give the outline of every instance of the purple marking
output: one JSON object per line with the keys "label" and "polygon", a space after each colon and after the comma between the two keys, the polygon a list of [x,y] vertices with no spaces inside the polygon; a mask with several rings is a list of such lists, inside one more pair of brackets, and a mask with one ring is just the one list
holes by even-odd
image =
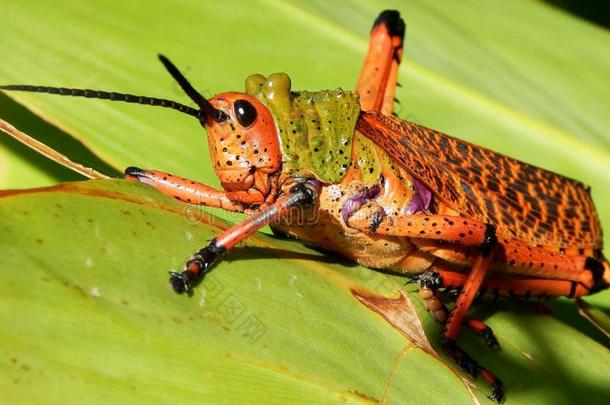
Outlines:
{"label": "purple marking", "polygon": [[413,179],[413,184],[415,191],[415,193],[412,198],[407,207],[406,214],[410,215],[422,211],[428,210],[430,206],[432,199],[432,194],[424,185],[414,178]]}
{"label": "purple marking", "polygon": [[315,187],[317,189],[319,189],[321,186],[321,182],[317,180],[313,179],[308,179],[307,182],[308,183]]}
{"label": "purple marking", "polygon": [[379,196],[381,192],[381,188],[377,185],[373,185],[371,188],[367,187],[362,191],[349,198],[344,204],[341,210],[342,219],[346,223],[353,213],[355,212],[369,201]]}
{"label": "purple marking", "polygon": [[407,215],[411,215],[424,210],[423,207],[423,203],[419,195],[418,194],[414,194],[407,207],[406,212]]}

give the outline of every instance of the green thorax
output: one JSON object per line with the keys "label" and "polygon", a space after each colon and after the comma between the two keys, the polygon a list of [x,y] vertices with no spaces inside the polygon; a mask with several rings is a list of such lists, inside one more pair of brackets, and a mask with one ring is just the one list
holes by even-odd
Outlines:
{"label": "green thorax", "polygon": [[271,112],[280,136],[283,162],[283,172],[295,176],[313,176],[322,182],[337,183],[342,179],[350,166],[352,153],[352,142],[360,108],[359,100],[357,94],[340,89],[311,92],[291,92],[290,78],[284,73],[275,73],[266,78],[259,74],[249,76],[246,81],[246,93],[260,100]]}

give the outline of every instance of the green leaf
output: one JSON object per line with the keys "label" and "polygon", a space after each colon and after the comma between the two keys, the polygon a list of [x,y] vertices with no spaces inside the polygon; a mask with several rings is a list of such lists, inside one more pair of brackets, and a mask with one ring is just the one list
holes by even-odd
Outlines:
{"label": "green leaf", "polygon": [[[255,402],[383,402],[392,403],[444,401],[448,398],[460,403],[473,401],[467,384],[429,347],[413,309],[425,320],[423,327],[435,346],[440,329],[425,313],[415,293],[403,290],[404,278],[384,275],[314,251],[294,243],[258,234],[237,248],[206,277],[192,297],[172,293],[167,284],[167,271],[228,225],[205,212],[186,211],[186,207],[139,183],[112,180],[69,183],[51,188],[6,192],[0,195],[0,218],[11,218],[1,222],[0,247],[4,257],[0,280],[1,307],[0,328],[0,385],[6,402],[79,402],[83,397],[100,402],[122,401]],[[499,352],[486,348],[480,339],[464,338],[467,349],[504,379],[511,403],[601,401],[607,394],[605,378],[610,371],[607,349],[551,317],[521,312],[481,313],[495,330],[503,349]],[[471,390],[483,402],[489,388],[481,378]]]}
{"label": "green leaf", "polygon": [[[363,401],[386,398],[387,402],[470,400],[465,386],[442,362],[418,348],[354,297],[348,287],[358,286],[395,299],[404,279],[382,275],[290,243],[258,235],[214,271],[192,299],[172,295],[165,286],[165,271],[176,267],[219,229],[183,219],[180,214],[186,208],[140,186],[107,181],[4,196],[0,203],[2,257],[2,315],[0,384],[11,402],[77,402],[85,396],[106,402],[122,400],[259,401]],[[134,2],[95,1],[75,5],[59,1],[6,3],[2,9],[0,82],[96,88],[188,101],[155,59],[158,52],[166,53],[206,95],[243,88],[243,80],[251,73],[289,72],[296,89],[352,88],[356,82],[373,19],[383,8],[398,8],[407,21],[408,29],[398,108],[399,115],[591,184],[604,229],[610,228],[609,86],[610,34],[538,2],[463,1],[361,2],[242,1],[238,2],[152,1],[138,7]],[[157,168],[218,185],[210,166],[204,132],[190,116],[143,106],[13,92],[9,96],[34,112],[29,114],[8,98],[0,96],[0,118],[52,145],[75,160],[112,175],[129,165]],[[526,313],[519,305],[498,313],[484,312],[504,348],[498,355],[464,332],[464,345],[471,354],[503,378],[510,402],[601,402],[608,394],[602,377],[608,374],[608,350],[553,318]],[[0,137],[0,186],[15,188],[49,185],[75,177]],[[268,326],[265,336],[250,346],[237,327],[224,319],[219,307],[231,293]],[[586,300],[608,310],[610,295],[607,290]],[[439,329],[422,313],[429,339],[436,344]],[[488,387],[478,379],[476,396],[484,403]],[[221,283],[223,294],[213,297],[213,286]],[[391,289],[376,290],[389,281]],[[205,305],[198,305],[205,290]],[[412,303],[421,312],[417,298]]]}
{"label": "green leaf", "polygon": [[[416,348],[389,324],[357,301],[349,288],[370,289],[370,293],[396,293],[396,288],[379,273],[363,274],[361,268],[343,264],[326,267],[324,256],[302,247],[263,236],[254,237],[221,263],[191,298],[174,294],[167,286],[167,272],[227,224],[201,212],[188,214],[184,206],[140,184],[120,181],[69,183],[54,188],[4,194],[0,200],[0,217],[12,219],[2,226],[1,246],[6,258],[2,273],[3,310],[0,337],[3,358],[1,379],[5,394],[13,393],[12,401],[61,400],[75,401],[84,396],[106,400],[124,398],[207,402],[285,400],[367,402],[366,397],[403,396],[408,392],[430,395],[438,378],[454,386],[457,395],[468,401],[469,395],[463,382],[434,356]],[[283,265],[272,272],[262,262],[270,257]],[[385,394],[391,376],[402,385]],[[427,375],[431,382],[422,385],[413,375]],[[53,390],[42,389],[52,382]]]}

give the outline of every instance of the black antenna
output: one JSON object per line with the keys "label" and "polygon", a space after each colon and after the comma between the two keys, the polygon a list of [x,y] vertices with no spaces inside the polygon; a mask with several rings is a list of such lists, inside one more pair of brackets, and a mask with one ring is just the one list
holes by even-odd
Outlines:
{"label": "black antenna", "polygon": [[206,115],[211,117],[218,122],[224,121],[227,117],[223,111],[217,109],[194,88],[186,78],[168,58],[159,53],[158,57],[168,71],[177,82],[185,93],[197,104]]}
{"label": "black antenna", "polygon": [[156,106],[173,109],[198,118],[205,124],[203,120],[204,116],[208,116],[218,122],[221,122],[228,118],[224,112],[213,107],[211,103],[195,90],[189,82],[169,60],[166,56],[159,55],[160,60],[172,76],[189,97],[201,108],[199,110],[171,100],[113,92],[87,89],[81,89],[28,85],[0,85],[0,90],[33,92],[53,94],[65,96],[72,96],[101,99]]}
{"label": "black antenna", "polygon": [[72,96],[103,99],[114,101],[120,101],[124,102],[164,107],[171,108],[186,114],[199,118],[200,116],[200,111],[191,107],[179,103],[171,100],[127,94],[87,89],[78,89],[58,87],[37,86],[29,85],[0,85],[0,90],[19,91],[33,92],[53,94],[67,96]]}

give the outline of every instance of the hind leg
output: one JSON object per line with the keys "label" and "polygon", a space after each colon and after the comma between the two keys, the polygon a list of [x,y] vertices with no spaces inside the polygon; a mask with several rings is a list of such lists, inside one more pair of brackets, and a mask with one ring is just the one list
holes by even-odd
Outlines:
{"label": "hind leg", "polygon": [[378,111],[387,115],[392,114],[395,100],[395,89],[397,85],[398,69],[402,56],[405,25],[398,12],[393,10],[386,10],[379,15],[375,22],[370,35],[369,49],[362,68],[356,89],[360,96],[362,111]]}

